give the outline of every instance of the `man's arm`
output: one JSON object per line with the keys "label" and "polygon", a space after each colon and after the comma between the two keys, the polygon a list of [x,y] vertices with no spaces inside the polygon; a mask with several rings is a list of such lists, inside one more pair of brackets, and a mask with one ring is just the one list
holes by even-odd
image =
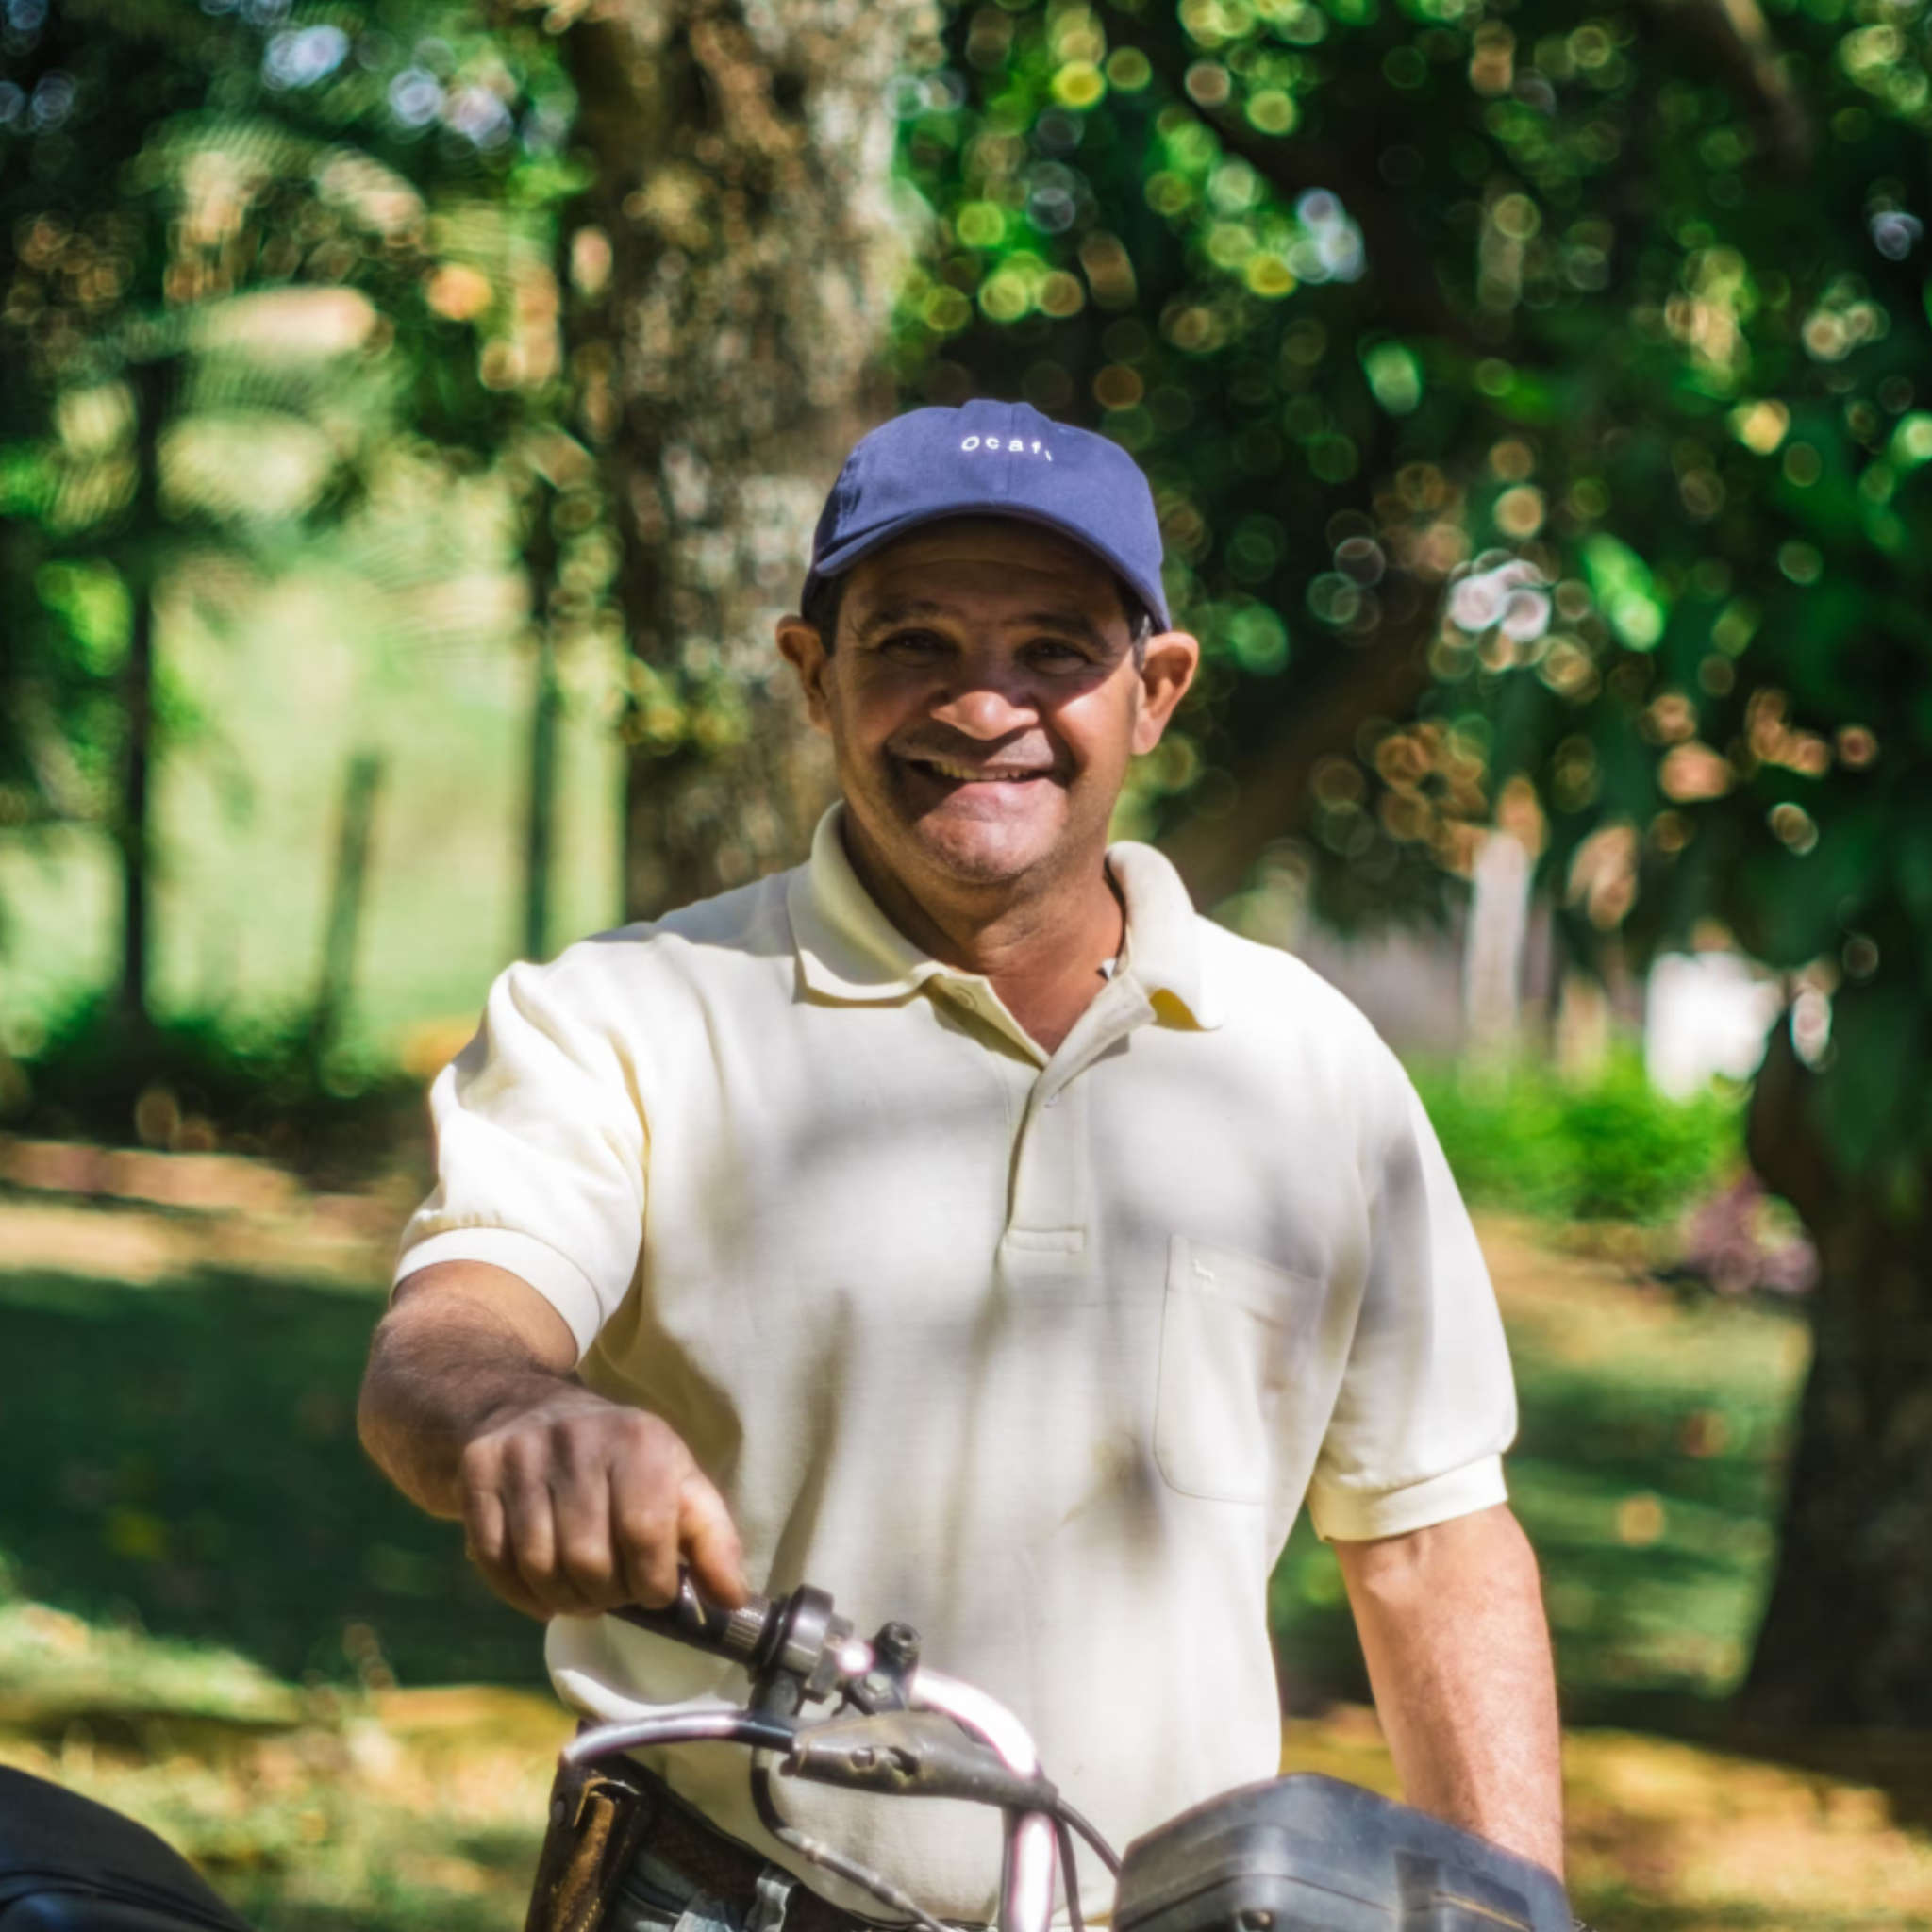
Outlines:
{"label": "man's arm", "polygon": [[573,1379],[576,1344],[567,1323],[537,1290],[506,1269],[451,1260],[408,1275],[375,1334],[358,1407],[358,1430],[369,1454],[404,1492],[431,1514],[463,1520],[471,1556],[497,1593],[530,1615],[588,1614],[631,1601],[662,1606],[675,1594],[678,1563],[687,1559],[705,1591],[734,1606],[746,1596],[739,1541],[725,1506],[679,1437],[658,1417],[600,1398]]}
{"label": "man's arm", "polygon": [[1335,1541],[1385,1735],[1408,1802],[1561,1874],[1562,1840],[1559,1733],[1550,1644],[1534,1556],[1512,1512],[1500,1505],[1430,1527],[1373,1541]]}

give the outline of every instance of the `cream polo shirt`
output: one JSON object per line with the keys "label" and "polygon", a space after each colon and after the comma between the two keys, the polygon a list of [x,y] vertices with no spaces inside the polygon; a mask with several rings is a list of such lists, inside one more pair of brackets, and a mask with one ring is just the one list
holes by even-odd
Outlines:
{"label": "cream polo shirt", "polygon": [[[846,860],[834,809],[803,868],[506,971],[491,990],[480,1033],[433,1088],[441,1181],[406,1230],[400,1274],[458,1257],[507,1267],[552,1300],[577,1337],[590,1387],[666,1417],[722,1488],[760,1588],[824,1587],[863,1633],[900,1616],[924,1632],[925,1659],[1011,1705],[1036,1735],[1045,1769],[1117,1845],[1219,1790],[1274,1774],[1280,1712],[1265,1608],[1270,1574],[1305,1496],[1324,1537],[1399,1534],[1500,1502],[1515,1398],[1494,1300],[1471,1226],[1424,1114],[1398,1064],[1357,1009],[1298,961],[1197,918],[1172,866],[1148,846],[1118,844],[1108,859],[1127,908],[1124,958],[1058,1052],[1043,1054],[982,979],[923,956],[883,917]],[[989,1918],[998,1878],[995,1816],[945,1803],[856,1797],[780,1780],[781,1801],[801,1824],[888,1872],[941,1916]],[[546,1640],[552,1675],[573,1701],[616,1715],[625,1705],[741,1689],[742,1678],[611,1619],[556,1619]],[[799,1870],[756,1823],[741,1751],[700,1743],[658,1755],[658,1769],[721,1826]],[[812,1888],[865,1910],[877,1905],[806,1867]],[[1105,1901],[1105,1876],[1082,1863],[1089,1903]]]}

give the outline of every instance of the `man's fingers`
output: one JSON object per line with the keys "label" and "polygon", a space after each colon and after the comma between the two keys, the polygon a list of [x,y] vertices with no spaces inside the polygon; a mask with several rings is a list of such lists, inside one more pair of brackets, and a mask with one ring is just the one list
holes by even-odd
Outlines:
{"label": "man's fingers", "polygon": [[739,1538],[721,1495],[697,1469],[687,1447],[658,1418],[580,1395],[566,1408],[528,1414],[471,1442],[462,1457],[464,1518],[472,1557],[494,1590],[516,1607],[537,1616],[596,1613],[627,1601],[660,1607],[675,1597],[680,1558],[689,1561],[697,1586],[708,1596],[734,1607],[749,1595]]}
{"label": "man's fingers", "polygon": [[660,1459],[646,1453],[634,1453],[617,1457],[610,1471],[609,1521],[619,1574],[628,1602],[660,1608],[675,1597],[677,1581],[677,1521],[674,1495],[669,1492]]}
{"label": "man's fingers", "polygon": [[479,1480],[463,1491],[463,1519],[467,1552],[473,1560],[491,1571],[504,1564],[508,1530],[501,1500],[494,1488]]}
{"label": "man's fingers", "polygon": [[617,1555],[613,1545],[610,1495],[615,1471],[608,1464],[600,1444],[565,1440],[553,1457],[549,1483],[558,1579],[587,1608],[602,1610],[625,1601]]}
{"label": "man's fingers", "polygon": [[493,1591],[519,1611],[542,1621],[552,1614],[527,1589],[509,1557],[508,1523],[501,1497],[493,1487],[467,1487],[464,1493],[464,1524],[466,1551]]}
{"label": "man's fingers", "polygon": [[507,1457],[502,1494],[507,1522],[506,1560],[527,1593],[541,1607],[540,1614],[587,1614],[591,1608],[560,1568],[556,1506],[550,1484],[551,1472],[541,1443],[515,1444]]}
{"label": "man's fingers", "polygon": [[721,1495],[704,1475],[692,1468],[680,1486],[678,1497],[678,1546],[690,1564],[699,1591],[731,1607],[742,1604],[750,1594],[740,1538]]}

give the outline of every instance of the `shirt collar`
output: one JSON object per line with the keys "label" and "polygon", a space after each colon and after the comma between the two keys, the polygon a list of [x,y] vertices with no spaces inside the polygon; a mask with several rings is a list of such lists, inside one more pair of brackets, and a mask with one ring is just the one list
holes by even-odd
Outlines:
{"label": "shirt collar", "polygon": [[1202,1030],[1218,1029],[1224,1017],[1202,947],[1202,926],[1183,881],[1169,858],[1150,845],[1124,841],[1108,847],[1107,863],[1125,904],[1127,938],[1122,963],[1147,993],[1163,1022],[1174,1017],[1173,1008],[1161,995],[1177,1004],[1186,1019]]}
{"label": "shirt collar", "polygon": [[[808,863],[793,872],[788,885],[788,907],[801,978],[819,996],[855,1003],[886,1003],[907,998],[934,977],[965,983],[978,978],[928,957],[892,924],[861,883],[848,859],[841,828],[844,807],[835,803],[817,824]],[[1202,957],[1200,925],[1181,879],[1169,859],[1150,846],[1124,841],[1109,847],[1107,860],[1125,904],[1127,937],[1121,970],[1140,984],[1164,1022],[1181,1017],[1202,1030],[1219,1027],[1224,1018]]]}
{"label": "shirt collar", "polygon": [[809,861],[791,874],[788,886],[788,908],[802,977],[811,991],[830,998],[859,1002],[886,1002],[906,997],[934,975],[965,977],[920,950],[891,924],[859,880],[847,855],[841,834],[843,804],[835,804],[823,815],[814,833]]}

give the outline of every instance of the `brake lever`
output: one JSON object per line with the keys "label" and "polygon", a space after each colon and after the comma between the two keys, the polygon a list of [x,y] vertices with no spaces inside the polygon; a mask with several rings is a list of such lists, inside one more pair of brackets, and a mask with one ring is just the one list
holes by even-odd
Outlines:
{"label": "brake lever", "polygon": [[966,1799],[1016,1811],[1052,1810],[1058,1799],[1058,1789],[1042,1776],[1016,1773],[989,1746],[971,1737],[955,1720],[940,1712],[896,1709],[856,1717],[838,1717],[799,1731],[779,1768],[787,1776],[883,1794]]}

